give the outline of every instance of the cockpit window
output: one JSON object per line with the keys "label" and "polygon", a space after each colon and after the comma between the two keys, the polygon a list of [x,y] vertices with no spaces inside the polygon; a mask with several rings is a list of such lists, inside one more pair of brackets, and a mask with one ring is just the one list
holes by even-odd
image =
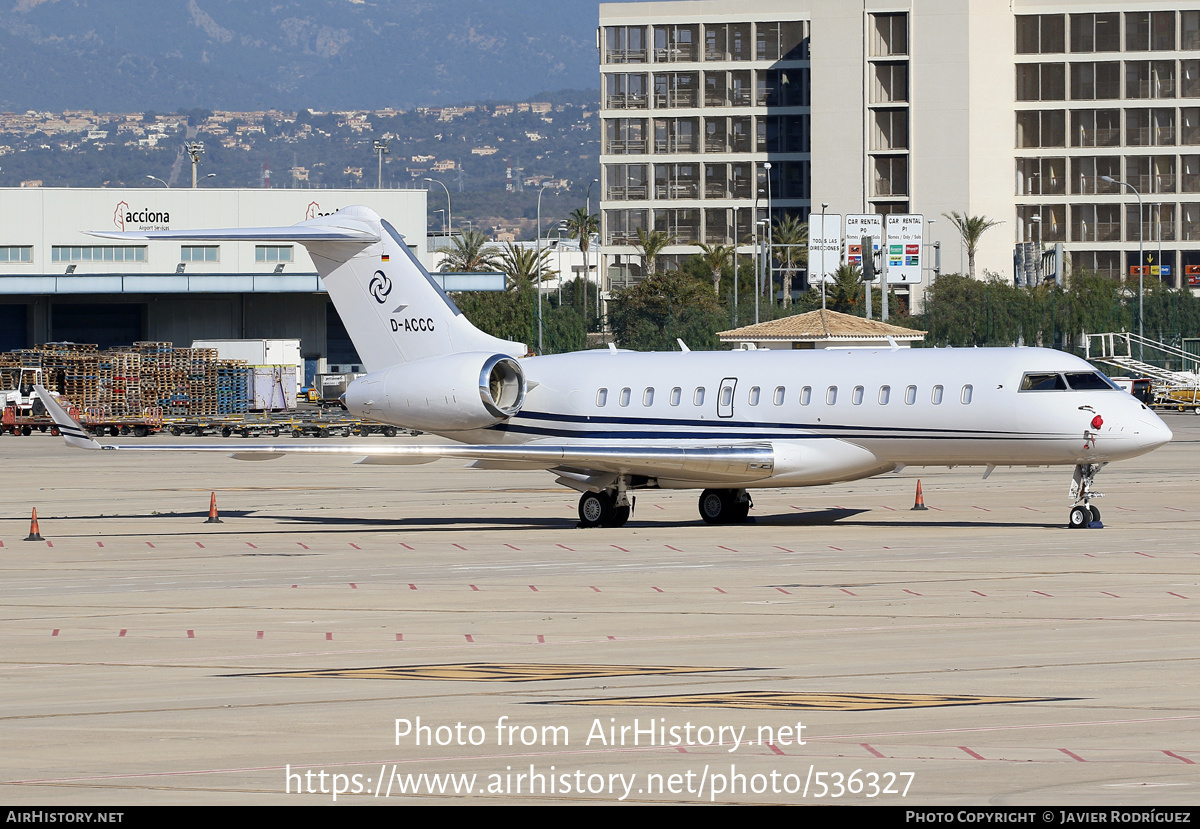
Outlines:
{"label": "cockpit window", "polygon": [[1119,389],[1107,376],[1099,372],[1066,373],[1067,380],[1072,390],[1104,390]]}
{"label": "cockpit window", "polygon": [[1029,373],[1024,376],[1021,386],[1021,391],[1064,391],[1068,388],[1061,374],[1055,373]]}

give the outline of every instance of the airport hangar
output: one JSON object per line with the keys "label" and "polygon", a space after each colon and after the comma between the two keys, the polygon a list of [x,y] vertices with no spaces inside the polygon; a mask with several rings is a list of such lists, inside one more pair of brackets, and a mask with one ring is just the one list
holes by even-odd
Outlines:
{"label": "airport hangar", "polygon": [[304,360],[339,365],[360,362],[304,246],[292,243],[220,242],[125,242],[88,236],[85,231],[152,230],[289,225],[354,204],[368,205],[395,226],[419,260],[427,265],[425,190],[292,189],[157,189],[145,188],[0,188],[0,352],[47,342],[68,341],[110,347],[145,341],[171,342],[185,348],[195,339],[300,338]]}

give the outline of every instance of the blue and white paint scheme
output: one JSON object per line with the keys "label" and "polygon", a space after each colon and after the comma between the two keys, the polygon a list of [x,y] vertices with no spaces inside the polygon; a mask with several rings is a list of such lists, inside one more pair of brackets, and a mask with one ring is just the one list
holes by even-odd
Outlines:
{"label": "blue and white paint scheme", "polygon": [[642,353],[615,349],[526,358],[527,346],[493,337],[476,329],[411,254],[393,227],[366,207],[351,207],[292,227],[94,234],[108,239],[290,241],[306,245],[369,373],[353,382],[343,399],[352,415],[450,438],[452,445],[100,446],[55,404],[53,414],[69,444],[80,448],[155,451],[219,451],[250,461],[294,454],[360,455],[365,463],[418,463],[457,457],[484,468],[545,469],[556,474],[558,482],[581,492],[579,513],[582,526],[622,526],[631,514],[631,492],[641,488],[701,489],[700,516],[710,524],[744,521],[750,507],[749,490],[764,487],[812,486],[859,479],[910,466],[984,466],[1051,466],[1074,466],[1069,527],[1085,527],[1100,521],[1091,487],[1096,472],[1109,462],[1136,457],[1170,441],[1171,432],[1159,417],[1080,358],[1046,349],[879,349]]}

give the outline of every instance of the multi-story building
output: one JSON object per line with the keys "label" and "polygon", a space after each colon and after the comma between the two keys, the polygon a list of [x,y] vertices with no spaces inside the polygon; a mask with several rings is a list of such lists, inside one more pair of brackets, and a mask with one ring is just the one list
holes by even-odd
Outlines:
{"label": "multi-story building", "polygon": [[1002,222],[982,236],[978,268],[1012,278],[1014,246],[1020,242],[1062,243],[1072,266],[1126,278],[1136,271],[1140,245],[1152,267],[1172,284],[1200,284],[1200,11],[1157,0],[929,0],[841,2],[837,0],[753,0],[735,5],[703,1],[602,4],[600,18],[603,143],[602,238],[612,274],[638,258],[631,242],[638,228],[664,230],[676,238],[666,254],[691,255],[700,241],[729,244],[752,237],[754,220],[796,213],[804,217],[820,203],[831,213],[924,213],[928,245],[939,244],[942,271],[967,271],[959,236],[943,214],[954,212]]}

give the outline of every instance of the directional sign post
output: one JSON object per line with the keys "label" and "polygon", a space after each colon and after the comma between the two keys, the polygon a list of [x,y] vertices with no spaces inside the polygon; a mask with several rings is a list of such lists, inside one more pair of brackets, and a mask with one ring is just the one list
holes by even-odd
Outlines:
{"label": "directional sign post", "polygon": [[809,218],[808,272],[810,284],[815,280],[830,281],[840,265],[842,252],[842,234],[841,215],[812,213]]}

